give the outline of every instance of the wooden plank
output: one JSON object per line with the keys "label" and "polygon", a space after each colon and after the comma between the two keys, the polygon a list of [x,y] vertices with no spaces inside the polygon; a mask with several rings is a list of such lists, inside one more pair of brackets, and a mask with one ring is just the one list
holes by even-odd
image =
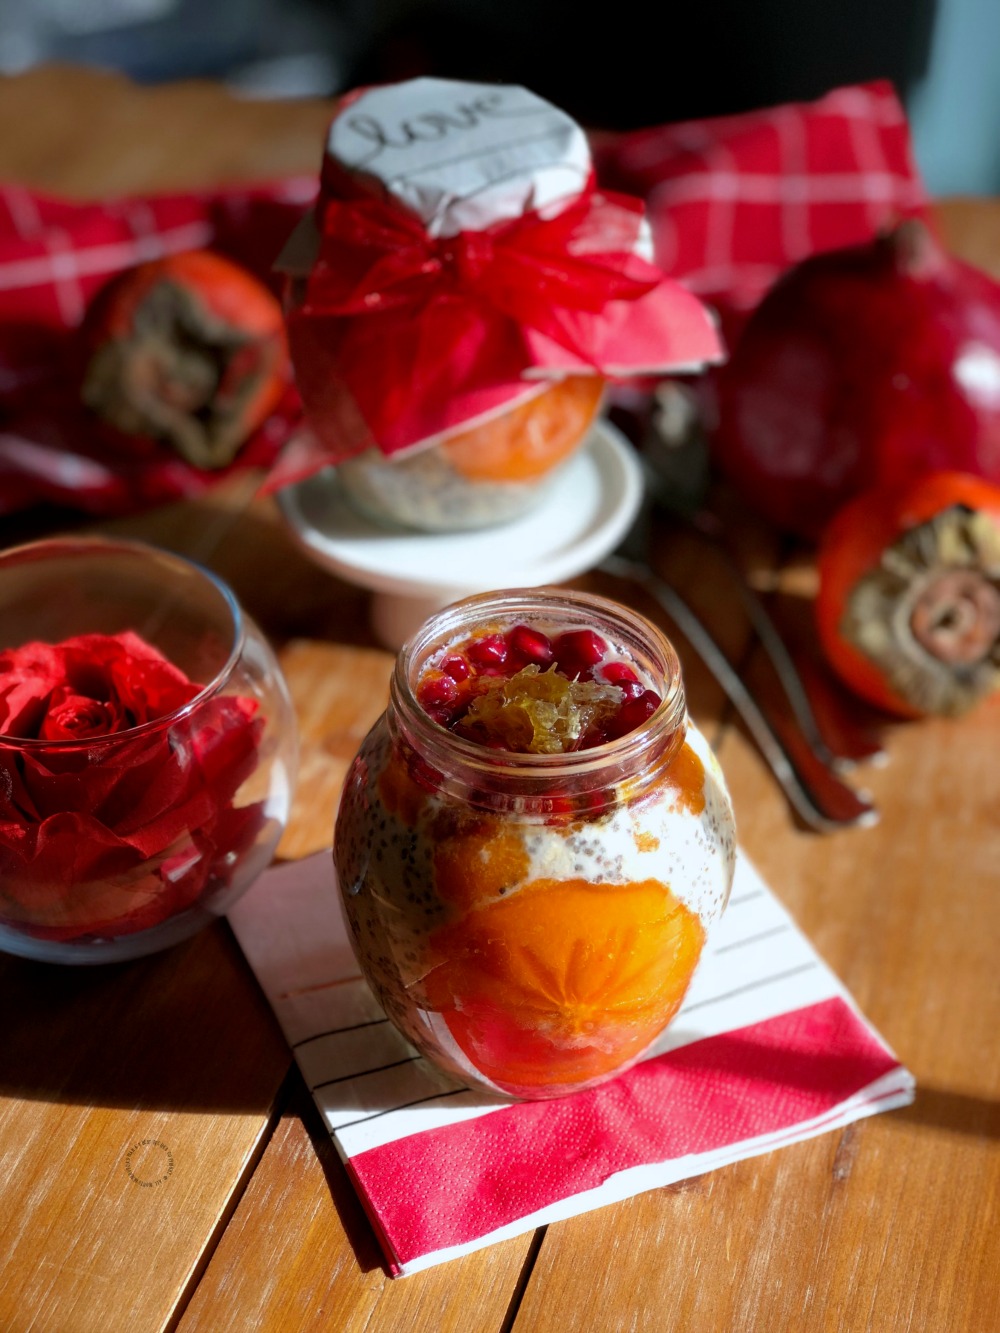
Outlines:
{"label": "wooden plank", "polygon": [[276,1024],[226,926],[222,924],[155,958],[101,968],[60,968],[0,958],[0,1004],[6,1017],[0,1075],[0,1171],[5,1221],[0,1231],[0,1326],[8,1333],[36,1330],[158,1329],[164,1327],[199,1267],[203,1251],[252,1165],[290,1058]]}
{"label": "wooden plank", "polygon": [[318,175],[326,129],[333,113],[333,103],[325,100],[263,101],[236,98],[220,84],[197,80],[154,87],[138,87],[120,74],[77,66],[49,65],[0,82],[0,178],[76,198],[96,199],[126,193],[196,189],[236,181],[277,179],[297,174]]}
{"label": "wooden plank", "polygon": [[[996,1328],[994,1235],[997,1204],[994,976],[989,969],[996,859],[995,719],[986,726],[902,729],[892,736],[893,765],[871,777],[885,808],[880,830],[821,840],[796,830],[773,783],[738,732],[722,748],[747,847],[927,1087],[914,1109],[714,1175],[694,1187],[653,1195],[549,1229],[517,1327],[668,1327],[735,1328]],[[223,927],[158,959],[86,975],[4,962],[0,982],[16,1050],[0,1072],[4,1188],[6,1257],[0,1321],[5,1328],[158,1327],[194,1280],[263,1143],[287,1054]],[[205,84],[147,91],[90,71],[43,70],[0,83],[0,122],[18,129],[0,137],[0,175],[42,188],[89,197],[315,170],[329,106],[239,103]],[[346,1310],[373,1327],[462,1327],[480,1291],[494,1328],[516,1283],[521,1241],[486,1254],[395,1285],[371,1278],[345,1224],[327,1253],[349,1273],[335,1283],[314,1272],[309,1309],[296,1305],[296,1266],[317,1241],[306,1216],[325,1217],[342,1187],[314,1175],[329,1147],[321,1134],[314,1158],[293,1111],[265,1153],[249,1192],[188,1314],[206,1327],[251,1327],[240,1316],[255,1309],[266,1324],[338,1326],[322,1314],[347,1280]],[[266,504],[228,503],[223,491],[197,506],[179,506],[119,526],[211,560],[275,638],[311,635],[368,644],[363,596],[320,573],[294,552]],[[297,1244],[273,1249],[275,1298],[244,1289],[232,1305],[224,1297],[250,1250],[276,1230],[271,1200],[286,1198]],[[308,819],[298,807],[287,854],[322,844],[344,754],[322,755],[322,742],[306,756],[319,799]],[[995,258],[995,229],[984,237],[981,211],[955,210],[947,222],[952,243],[980,263]],[[722,709],[717,693],[695,665],[688,673],[693,710],[706,726]],[[300,709],[312,673],[296,671],[292,644],[284,655]],[[176,1169],[152,1185],[162,1150],[143,1137],[167,1144]],[[300,1170],[311,1175],[312,1204],[294,1187]]]}
{"label": "wooden plank", "polygon": [[281,664],[290,688],[298,722],[300,750],[299,775],[292,816],[278,852],[280,858],[297,859],[332,845],[334,819],[344,777],[361,741],[386,707],[393,656],[381,650],[352,648],[300,640],[289,643],[281,652]]}
{"label": "wooden plank", "polygon": [[[11,1016],[1,1079],[0,1130],[4,1199],[19,1222],[0,1240],[0,1327],[13,1330],[32,1325],[85,1332],[107,1326],[157,1328],[168,1324],[253,1164],[291,1058],[272,1016],[228,931],[221,926],[172,951],[124,966],[76,971],[0,959],[0,1002]],[[378,651],[292,643],[282,655],[301,720],[303,779],[282,852],[302,856],[329,842],[340,782],[359,740],[384,707],[391,656]],[[143,1254],[143,1279],[136,1282],[135,1255]]]}
{"label": "wooden plank", "polygon": [[[445,1333],[486,1333],[499,1327],[510,1304],[531,1239],[527,1236],[399,1283],[390,1282],[370,1227],[307,1090],[297,1082],[297,1094],[262,1159],[180,1325],[182,1333],[223,1328],[333,1328],[339,1331],[435,1329]],[[288,856],[305,855],[330,843],[334,811],[343,776],[359,742],[384,707],[393,657],[381,651],[298,641],[283,649],[282,662],[296,706],[302,747],[301,802],[285,843]]]}
{"label": "wooden plank", "polygon": [[254,497],[261,479],[255,474],[232,479],[195,502],[179,502],[144,513],[87,526],[87,530],[153,543],[205,564],[226,580],[242,605],[275,644],[306,634],[317,641],[330,640],[362,646],[375,646],[368,622],[368,593],[334,577],[307,558],[296,545],[273,500]]}
{"label": "wooden plank", "polygon": [[285,1329],[299,1333],[331,1329],[341,1333],[410,1333],[417,1328],[443,1333],[495,1333],[504,1323],[532,1238],[524,1236],[405,1279],[391,1280],[383,1267],[377,1245],[330,1138],[304,1085],[300,1085],[205,1273],[181,1322],[177,1333],[214,1333],[220,1329]]}
{"label": "wooden plank", "polygon": [[[0,959],[0,995],[6,1017],[0,1083],[0,1171],[7,1222],[0,1233],[0,1326],[11,1331],[164,1327],[197,1274],[265,1139],[290,1056],[257,985],[224,924],[158,957],[116,967],[75,970]],[[42,189],[93,199],[131,191],[195,188],[234,180],[316,172],[330,105],[316,101],[288,104],[244,102],[209,84],[140,90],[118,76],[90,70],[46,68],[0,83],[0,176]],[[339,606],[328,581],[284,544],[257,540],[261,532],[281,534],[274,516],[235,522],[250,496],[242,478],[232,494],[221,488],[200,505],[177,506],[123,522],[119,530],[151,539],[173,533],[172,547],[208,559],[218,547],[228,568],[240,568],[255,609],[292,630],[311,618],[345,624],[344,607],[361,605],[349,592]],[[4,541],[40,536],[67,516],[40,514],[5,522]]]}

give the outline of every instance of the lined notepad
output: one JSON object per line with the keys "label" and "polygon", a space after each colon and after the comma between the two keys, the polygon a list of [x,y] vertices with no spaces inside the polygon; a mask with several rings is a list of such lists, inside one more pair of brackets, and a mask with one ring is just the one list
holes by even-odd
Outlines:
{"label": "lined notepad", "polygon": [[358,971],[342,919],[329,851],[270,869],[229,914],[233,929],[273,1008],[383,1245],[390,1270],[405,1274],[553,1221],[815,1135],[912,1100],[914,1082],[752,867],[741,856],[729,906],[711,940],[681,1012],[655,1049],[638,1066],[599,1088],[554,1101],[510,1104],[461,1085],[426,1062],[389,1023]]}

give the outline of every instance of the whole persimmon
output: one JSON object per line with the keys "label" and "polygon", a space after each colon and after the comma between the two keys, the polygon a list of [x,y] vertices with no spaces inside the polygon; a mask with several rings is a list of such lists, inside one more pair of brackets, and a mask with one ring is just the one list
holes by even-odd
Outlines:
{"label": "whole persimmon", "polygon": [[275,296],[247,270],[216,253],[198,249],[140,264],[115,277],[99,294],[88,313],[82,332],[83,364],[81,386],[82,401],[102,419],[119,444],[149,450],[151,443],[171,445],[192,467],[210,470],[226,467],[273,410],[291,382],[282,308]]}
{"label": "whole persimmon", "polygon": [[854,692],[879,707],[902,716],[959,715],[1000,689],[1000,487],[980,478],[957,472],[933,472],[898,490],[884,489],[865,493],[840,510],[826,530],[819,551],[819,588],[816,609],[819,640],[833,669]]}

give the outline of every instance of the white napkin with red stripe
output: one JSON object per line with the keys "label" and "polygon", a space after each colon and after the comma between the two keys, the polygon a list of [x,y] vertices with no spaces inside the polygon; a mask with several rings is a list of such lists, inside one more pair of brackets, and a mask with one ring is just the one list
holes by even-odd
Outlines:
{"label": "white napkin with red stripe", "polygon": [[270,868],[232,910],[228,919],[271,1004],[382,1244],[391,1272],[410,1273],[524,1231],[847,1125],[853,1120],[911,1102],[915,1083],[748,862],[740,856],[730,904],[709,945],[682,1010],[655,1050],[635,1068],[598,1088],[554,1101],[510,1104],[471,1090],[433,1068],[391,1026],[358,971],[343,922],[330,851]]}

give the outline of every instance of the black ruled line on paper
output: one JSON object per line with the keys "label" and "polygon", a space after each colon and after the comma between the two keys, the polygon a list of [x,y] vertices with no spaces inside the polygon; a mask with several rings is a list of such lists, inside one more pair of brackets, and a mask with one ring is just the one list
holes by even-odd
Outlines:
{"label": "black ruled line on paper", "polygon": [[790,930],[790,923],[783,923],[753,935],[741,938],[715,948],[713,952],[717,955],[741,948],[748,945],[754,944]]}
{"label": "black ruled line on paper", "polygon": [[737,906],[762,896],[764,891],[761,889],[757,889],[729,899],[728,907]]}
{"label": "black ruled line on paper", "polygon": [[694,1011],[781,981],[813,969],[819,966],[819,959],[807,962],[784,972],[757,979],[731,991],[706,998],[684,1008],[679,1016],[685,1016]]}
{"label": "black ruled line on paper", "polygon": [[389,1023],[389,1018],[383,1017],[382,1018],[370,1020],[363,1022],[331,1029],[317,1033],[291,1044],[293,1051],[311,1042],[330,1036],[362,1029],[368,1027]]}
{"label": "black ruled line on paper", "polygon": [[414,1062],[420,1059],[420,1055],[414,1055],[384,1065],[343,1075],[311,1085],[311,1091],[315,1092],[329,1086],[363,1077]]}
{"label": "black ruled line on paper", "polygon": [[339,1124],[332,1128],[332,1133],[337,1134],[346,1129],[364,1123],[419,1105],[442,1099],[453,1097],[471,1090],[464,1087],[430,1095],[393,1106],[381,1109],[351,1121]]}
{"label": "black ruled line on paper", "polygon": [[[517,139],[508,140],[455,155],[449,158],[428,162],[410,171],[394,173],[388,180],[389,185],[406,180],[413,176],[421,176],[462,162],[505,152],[511,149],[550,140],[559,135],[565,135],[566,126],[553,124],[544,131]],[[562,163],[554,162],[557,167]]]}

